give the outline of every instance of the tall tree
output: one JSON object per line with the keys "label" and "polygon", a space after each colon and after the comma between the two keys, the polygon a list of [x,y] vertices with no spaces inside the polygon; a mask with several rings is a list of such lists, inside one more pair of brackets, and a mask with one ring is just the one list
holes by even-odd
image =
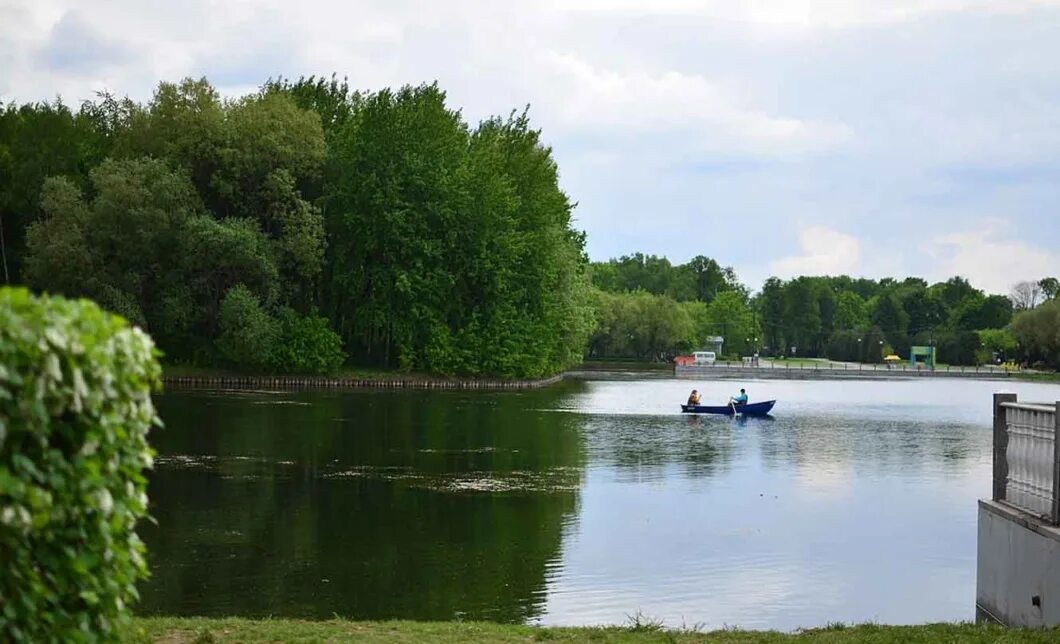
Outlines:
{"label": "tall tree", "polygon": [[1042,288],[1038,282],[1023,281],[1014,285],[1010,293],[1010,298],[1013,304],[1014,309],[1019,310],[1029,310],[1035,308],[1038,304],[1042,292]]}

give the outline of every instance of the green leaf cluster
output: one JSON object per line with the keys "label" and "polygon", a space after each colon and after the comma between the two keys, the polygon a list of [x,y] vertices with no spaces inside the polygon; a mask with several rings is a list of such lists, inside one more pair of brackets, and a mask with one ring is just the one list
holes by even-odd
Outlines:
{"label": "green leaf cluster", "polygon": [[88,301],[33,297],[26,289],[0,288],[0,571],[0,641],[116,641],[129,619],[128,606],[137,600],[136,582],[147,575],[144,546],[134,529],[147,510],[145,471],[153,463],[146,433],[159,423],[150,395],[159,383],[160,369],[152,342],[145,333]]}

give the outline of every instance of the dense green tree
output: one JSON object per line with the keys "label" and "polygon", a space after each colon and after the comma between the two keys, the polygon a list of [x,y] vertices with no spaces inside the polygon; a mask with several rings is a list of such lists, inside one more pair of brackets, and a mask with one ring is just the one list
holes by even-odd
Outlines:
{"label": "dense green tree", "polygon": [[1060,280],[1054,277],[1047,277],[1039,280],[1038,285],[1044,298],[1048,300],[1054,299],[1060,295]]}
{"label": "dense green tree", "polygon": [[[813,356],[817,355],[826,338],[822,336],[822,324],[820,306],[818,295],[820,284],[811,277],[799,277],[789,282],[784,291],[784,306],[783,310],[786,346],[783,355]],[[795,348],[793,353],[791,347]]]}
{"label": "dense green tree", "polygon": [[784,302],[784,283],[775,277],[771,277],[765,281],[760,293],[756,299],[756,305],[761,317],[761,324],[763,331],[764,346],[774,355],[784,355],[785,339],[783,331],[785,319]]}
{"label": "dense green tree", "polygon": [[171,281],[171,272],[177,263],[185,224],[201,210],[198,197],[185,176],[168,168],[163,162],[151,159],[105,162],[91,172],[93,199],[86,203],[79,190],[68,180],[58,178],[47,181],[42,194],[43,218],[31,226],[27,234],[28,259],[26,269],[27,281],[37,288],[67,295],[93,298],[139,323],[151,326],[149,317]]}
{"label": "dense green tree", "polygon": [[1012,333],[1020,345],[1020,350],[1027,361],[1034,362],[1042,361],[1055,368],[1060,366],[1060,299],[1053,299],[1033,309],[1021,311],[1015,315],[1011,327]]}
{"label": "dense green tree", "polygon": [[1009,358],[1017,348],[1018,343],[1016,338],[1010,330],[1005,328],[995,328],[993,329],[986,329],[979,332],[979,338],[982,345],[985,349],[1005,359]]}
{"label": "dense green tree", "polygon": [[354,356],[364,361],[445,372],[496,372],[513,375],[537,375],[552,372],[581,358],[592,315],[586,304],[583,238],[571,229],[571,203],[559,187],[555,163],[524,115],[486,121],[472,134],[436,84],[373,94],[362,97],[355,115],[334,137],[335,159],[328,191],[327,226],[330,234],[328,312]]}
{"label": "dense green tree", "polygon": [[592,265],[591,274],[593,285],[608,292],[630,292],[641,290],[658,295],[667,295],[679,301],[695,300],[710,303],[720,292],[735,291],[745,298],[748,294],[746,288],[738,280],[732,268],[720,266],[716,260],[698,255],[685,264],[673,265],[664,257],[636,253],[604,262],[597,262]]}
{"label": "dense green tree", "polygon": [[[752,354],[755,349],[753,345],[759,331],[755,328],[753,318],[748,304],[740,294],[734,291],[722,291],[706,308],[706,317],[711,330],[710,335],[718,335],[726,339],[723,348],[726,355],[740,356]],[[703,342],[703,338],[698,338],[699,342]]]}
{"label": "dense green tree", "polygon": [[41,199],[42,186],[48,177],[66,177],[75,187],[83,189],[89,186],[88,172],[105,157],[111,143],[110,136],[89,104],[77,113],[61,102],[18,105],[0,105],[0,282],[11,283],[23,281],[22,268],[25,257],[26,231],[31,224],[42,216]]}
{"label": "dense green tree", "polygon": [[833,318],[833,327],[837,330],[854,330],[866,327],[868,323],[868,316],[864,300],[853,290],[840,292],[836,300],[835,312]]}
{"label": "dense green tree", "polygon": [[220,162],[225,139],[225,110],[218,93],[205,78],[195,80],[188,78],[178,84],[161,82],[148,105],[132,109],[127,128],[118,136],[114,151],[119,155],[136,157],[145,155],[165,160],[185,171],[210,209],[218,207],[219,201],[212,184],[214,175]]}
{"label": "dense green tree", "polygon": [[872,323],[882,331],[888,341],[893,345],[903,344],[907,335],[909,326],[909,316],[903,308],[897,296],[892,293],[883,295],[877,298],[870,317]]}

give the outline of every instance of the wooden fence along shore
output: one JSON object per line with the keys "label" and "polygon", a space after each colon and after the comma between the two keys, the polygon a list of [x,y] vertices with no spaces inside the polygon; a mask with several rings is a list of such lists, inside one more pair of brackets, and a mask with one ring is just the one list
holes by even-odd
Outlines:
{"label": "wooden fence along shore", "polygon": [[174,389],[194,389],[198,388],[219,389],[326,389],[339,390],[369,388],[382,389],[439,389],[462,390],[520,390],[540,388],[556,383],[565,378],[563,373],[549,378],[534,380],[398,378],[383,378],[379,379],[311,376],[239,376],[217,375],[173,376],[163,375],[162,379],[164,387]]}

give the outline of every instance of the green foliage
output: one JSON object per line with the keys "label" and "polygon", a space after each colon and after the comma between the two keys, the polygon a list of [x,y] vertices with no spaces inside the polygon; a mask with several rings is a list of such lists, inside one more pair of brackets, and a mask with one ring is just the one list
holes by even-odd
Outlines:
{"label": "green foliage", "polygon": [[229,363],[235,366],[260,369],[270,365],[272,355],[278,336],[278,325],[263,308],[257,296],[243,284],[238,284],[228,291],[221,302],[219,316],[219,334],[216,344],[220,355]]}
{"label": "green foliage", "polygon": [[695,300],[709,303],[722,292],[733,291],[746,298],[747,290],[738,280],[732,268],[728,267],[723,268],[713,259],[699,255],[683,265],[674,266],[664,257],[637,253],[605,262],[592,263],[590,272],[593,285],[602,290],[614,293],[630,292],[641,290],[658,295],[666,295],[679,301]]}
{"label": "green foliage", "polygon": [[1032,362],[1041,361],[1055,367],[1060,365],[1060,300],[1054,299],[1033,309],[1022,311],[1016,315],[1011,325],[1012,333],[1023,349],[1025,357]]}
{"label": "green foliage", "polygon": [[35,288],[74,297],[91,297],[139,324],[150,324],[157,302],[172,281],[172,267],[178,264],[179,250],[187,223],[202,207],[188,179],[158,160],[144,158],[133,160],[107,160],[90,172],[93,199],[87,202],[78,188],[67,179],[53,178],[44,183],[41,199],[44,215],[27,232],[28,255],[25,270],[26,281]]}
{"label": "green foliage", "polygon": [[0,281],[17,282],[22,279],[22,268],[25,255],[25,231],[42,214],[40,197],[42,184],[49,177],[64,176],[77,188],[86,187],[88,180],[88,171],[103,159],[110,147],[110,135],[102,126],[90,104],[76,113],[59,101],[52,103],[27,104],[20,107],[0,104],[0,221],[3,227],[3,244],[0,248]]}
{"label": "green foliage", "polygon": [[1017,340],[1010,329],[986,329],[979,331],[979,338],[982,345],[987,351],[996,353],[1005,358],[1015,351],[1018,345]]}
{"label": "green foliage", "polygon": [[[212,187],[220,200],[218,210],[226,215],[245,217],[260,217],[267,233],[274,234],[277,223],[271,217],[277,184],[293,186],[296,181],[310,181],[318,177],[326,156],[326,148],[320,118],[317,114],[299,108],[291,98],[281,93],[266,93],[260,96],[247,97],[226,106],[222,145],[217,154],[217,170],[212,179]],[[290,187],[281,193],[284,201],[297,197],[297,191]]]}
{"label": "green foliage", "polygon": [[278,335],[270,355],[270,362],[273,369],[285,373],[326,373],[335,371],[343,362],[346,356],[342,348],[341,338],[330,328],[327,319],[314,315],[302,316],[290,309],[286,308],[280,311],[278,322]]}
{"label": "green foliage", "polygon": [[145,437],[150,427],[158,423],[150,396],[161,376],[151,341],[145,334],[88,302],[33,297],[24,289],[1,288],[0,293],[0,570],[0,641],[118,641],[129,618],[127,607],[137,599],[135,583],[147,575],[144,546],[135,533],[136,522],[147,514],[146,482],[143,473],[153,458]]}
{"label": "green foliage", "polygon": [[[878,332],[886,344],[898,355],[906,356],[911,345],[933,345],[938,348],[940,360],[954,364],[977,364],[981,347],[975,332],[985,329],[1004,329],[1012,318],[1012,301],[1003,295],[985,295],[960,277],[932,285],[919,278],[907,278],[901,281],[887,278],[878,281],[840,277],[800,277],[787,282],[774,278],[767,281],[753,303],[760,316],[768,353],[789,355],[789,347],[796,346],[799,354],[809,357],[825,356],[837,360],[877,360],[876,352],[866,338]],[[860,350],[857,342],[859,338],[863,341]]]}
{"label": "green foliage", "polygon": [[558,173],[549,149],[541,145],[539,132],[530,129],[526,115],[487,120],[471,133],[459,114],[445,106],[445,94],[434,84],[361,96],[352,118],[334,133],[332,173],[326,192],[330,195],[327,213],[329,278],[326,310],[357,362],[448,373],[538,376],[558,371],[579,360],[592,321],[587,307],[582,239],[571,229],[570,202],[558,186]]}
{"label": "green foliage", "polygon": [[589,341],[588,356],[595,358],[609,358],[622,357],[646,360],[667,360],[677,354],[697,347],[702,340],[696,341],[697,325],[710,325],[706,306],[701,303],[679,303],[669,297],[655,295],[642,291],[614,294],[593,289],[592,300],[596,313],[596,325]]}
{"label": "green foliage", "polygon": [[877,326],[863,331],[849,329],[837,330],[832,333],[825,348],[825,357],[838,361],[874,363],[881,363],[884,356],[893,352],[894,348],[886,342],[883,332]]}
{"label": "green foliage", "polygon": [[853,330],[865,328],[868,324],[868,316],[865,302],[855,291],[841,291],[836,300],[836,307],[833,319],[833,327],[838,330]]}

